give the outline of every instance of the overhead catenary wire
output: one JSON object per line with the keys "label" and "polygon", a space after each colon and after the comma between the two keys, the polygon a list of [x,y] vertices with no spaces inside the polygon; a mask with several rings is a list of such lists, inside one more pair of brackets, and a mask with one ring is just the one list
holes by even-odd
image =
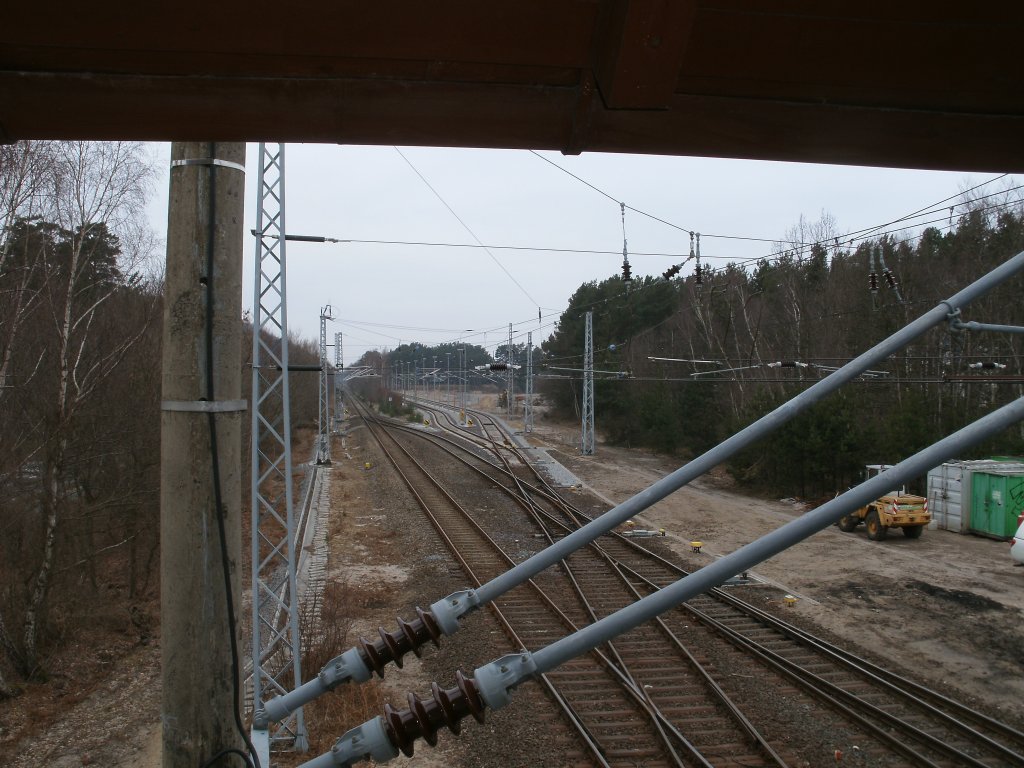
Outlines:
{"label": "overhead catenary wire", "polygon": [[539,308],[539,304],[493,253],[487,248],[466,223],[428,181],[423,175],[401,150],[396,145],[395,150],[437,198],[470,235],[488,254],[499,267],[530,301],[535,306]]}
{"label": "overhead catenary wire", "polygon": [[[532,154],[593,190],[613,201],[636,213],[683,232],[694,233],[696,229],[671,222],[629,205],[534,150],[529,150]],[[848,233],[844,238],[853,236],[859,239],[862,234],[875,233],[879,230],[910,219],[918,215],[927,215],[934,212],[935,208],[961,196],[1004,178],[1009,174],[1003,173],[958,193],[886,223]],[[705,239],[709,238],[770,243],[774,245],[779,242],[778,238],[768,238],[748,236],[703,233]],[[1018,185],[1008,189],[978,198],[981,199],[1022,189],[1024,185]],[[801,247],[822,244],[818,241],[800,242]]]}
{"label": "overhead catenary wire", "polygon": [[[462,249],[479,249],[588,255],[617,255],[621,252],[599,249],[555,247],[539,245],[515,245],[488,243],[465,243],[406,240],[345,238],[326,238],[326,242],[359,245],[382,245]],[[743,258],[727,255],[702,252],[702,260],[730,261],[738,266],[744,266],[764,260],[770,261],[783,256],[797,246],[823,245],[829,240],[832,248],[849,247],[855,243],[916,228],[947,221],[945,216],[885,231],[874,231],[871,237],[850,232],[840,236],[832,236],[820,241],[796,243],[762,255]],[[633,257],[646,257],[690,260],[691,255],[682,252],[662,251],[631,251]],[[974,209],[984,213],[1024,204],[1021,200],[1012,200]],[[779,245],[779,239],[754,238],[747,239]],[[915,235],[896,242],[909,242],[919,239],[921,235]],[[941,231],[955,229],[955,223],[936,228]],[[700,233],[704,239],[724,236]],[[984,199],[994,195],[988,195],[976,199]],[[1024,189],[1023,185],[1011,189]],[[746,239],[737,237],[730,239]]]}
{"label": "overhead catenary wire", "polygon": [[[485,244],[472,231],[402,151],[395,147],[396,151],[431,191],[472,236],[476,243],[444,243],[408,240],[375,240],[328,238],[330,242],[404,245],[455,248],[473,248],[484,249],[532,303],[536,304],[535,300],[494,255],[491,250],[536,251],[563,253],[578,253],[611,254],[616,252],[581,248]],[[847,233],[842,239],[850,244],[863,233],[872,233],[877,236],[905,230],[910,227],[902,227],[888,233],[878,231],[893,224],[935,213],[938,206],[1007,177],[1008,174],[1001,174],[958,193],[885,223]],[[627,204],[540,154],[532,152],[538,157],[609,200],[618,203],[623,220],[624,262],[628,256],[625,240],[624,214],[626,207],[638,214],[694,236],[695,232],[691,229],[674,223]],[[734,257],[704,253],[700,255],[705,259],[731,260],[740,267],[786,254],[784,249],[767,255],[738,261]],[[764,238],[704,233],[703,237],[761,242],[778,243],[778,238]],[[975,205],[977,201],[1008,194],[1024,187],[1019,185],[950,206],[950,210],[958,206]],[[684,253],[648,252],[634,252],[634,256],[680,259],[684,257]],[[981,210],[995,210],[1008,205],[1020,205],[1019,201],[1000,202]],[[840,238],[831,236],[827,239],[830,247],[840,248]],[[711,270],[702,267],[698,282],[702,282],[705,275],[710,276]],[[462,334],[453,343],[463,342],[472,337]],[[474,331],[473,335],[492,333],[489,329],[484,331]],[[436,329],[443,332],[458,332],[455,328],[447,331]],[[497,326],[492,331],[497,332],[502,329]],[[929,220],[921,224],[935,223]],[[917,238],[906,238],[907,242]],[[410,326],[409,330],[420,330]]]}

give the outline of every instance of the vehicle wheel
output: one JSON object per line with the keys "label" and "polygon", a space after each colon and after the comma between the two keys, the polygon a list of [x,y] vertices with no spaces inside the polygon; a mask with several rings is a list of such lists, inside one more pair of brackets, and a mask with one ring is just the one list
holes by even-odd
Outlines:
{"label": "vehicle wheel", "polygon": [[903,532],[906,537],[912,539],[920,538],[925,527],[922,523],[918,525],[903,526]]}
{"label": "vehicle wheel", "polygon": [[875,541],[879,541],[885,539],[888,529],[887,527],[881,524],[879,516],[876,510],[872,509],[867,515],[865,521],[868,538]]}
{"label": "vehicle wheel", "polygon": [[851,532],[856,529],[860,522],[860,518],[855,515],[845,515],[838,520],[837,525],[842,532]]}

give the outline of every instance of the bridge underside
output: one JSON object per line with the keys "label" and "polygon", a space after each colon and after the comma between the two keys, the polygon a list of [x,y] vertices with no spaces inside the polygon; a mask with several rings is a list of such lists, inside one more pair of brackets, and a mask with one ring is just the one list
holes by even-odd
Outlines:
{"label": "bridge underside", "polygon": [[980,4],[798,2],[794,0],[451,0],[447,2],[334,0],[289,5],[227,0],[127,6],[107,0],[84,6],[59,0],[45,9],[22,3],[6,9],[0,31],[0,139],[61,138],[175,140],[232,140],[494,147],[673,154],[986,171],[1024,171],[1024,91],[1017,45],[1024,31],[1024,5],[984,6]]}

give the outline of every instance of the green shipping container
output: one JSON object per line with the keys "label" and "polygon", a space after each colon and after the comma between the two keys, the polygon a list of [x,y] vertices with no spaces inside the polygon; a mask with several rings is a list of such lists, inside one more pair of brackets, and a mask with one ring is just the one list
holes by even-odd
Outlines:
{"label": "green shipping container", "polygon": [[1024,474],[1010,472],[1002,473],[997,471],[975,472],[972,479],[970,531],[1005,539],[1012,537],[1018,527],[1017,518],[1024,510]]}

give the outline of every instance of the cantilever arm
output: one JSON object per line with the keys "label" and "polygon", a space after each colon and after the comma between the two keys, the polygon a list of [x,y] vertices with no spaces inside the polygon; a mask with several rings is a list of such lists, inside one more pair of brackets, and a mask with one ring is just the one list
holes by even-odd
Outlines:
{"label": "cantilever arm", "polygon": [[[1024,271],[1024,253],[1022,251],[869,350],[814,384],[806,390],[708,451],[602,515],[475,590],[467,590],[434,603],[428,615],[420,610],[420,621],[432,620],[445,636],[458,630],[458,618],[494,600],[519,585],[701,476],[736,453],[765,436],[845,384],[857,378],[932,328],[955,317],[961,307],[984,295],[1006,280]],[[297,692],[269,701],[265,706],[264,712],[274,711],[277,720],[324,691],[310,682],[302,696],[293,696]],[[399,632],[389,635],[404,642],[406,624],[402,622]],[[428,639],[420,634],[421,641],[404,649],[414,651]],[[401,654],[388,658],[382,654],[383,661],[400,661]],[[436,644],[439,634],[432,637]],[[381,630],[382,638],[388,634]]]}
{"label": "cantilever arm", "polygon": [[398,711],[386,706],[384,718],[376,717],[341,737],[331,751],[303,764],[301,768],[346,768],[371,756],[379,762],[387,762],[401,751],[412,756],[414,740],[421,738],[434,745],[438,729],[445,726],[458,733],[460,720],[470,714],[482,723],[484,708],[498,709],[509,703],[512,690],[526,680],[533,679],[708,590],[835,523],[841,517],[886,493],[891,487],[898,486],[1024,418],[1024,396],[973,423],[832,500],[668,586],[533,653],[525,651],[500,658],[476,669],[471,679],[457,674],[457,686],[446,690],[433,684],[431,698],[420,699],[410,694],[410,709]]}

